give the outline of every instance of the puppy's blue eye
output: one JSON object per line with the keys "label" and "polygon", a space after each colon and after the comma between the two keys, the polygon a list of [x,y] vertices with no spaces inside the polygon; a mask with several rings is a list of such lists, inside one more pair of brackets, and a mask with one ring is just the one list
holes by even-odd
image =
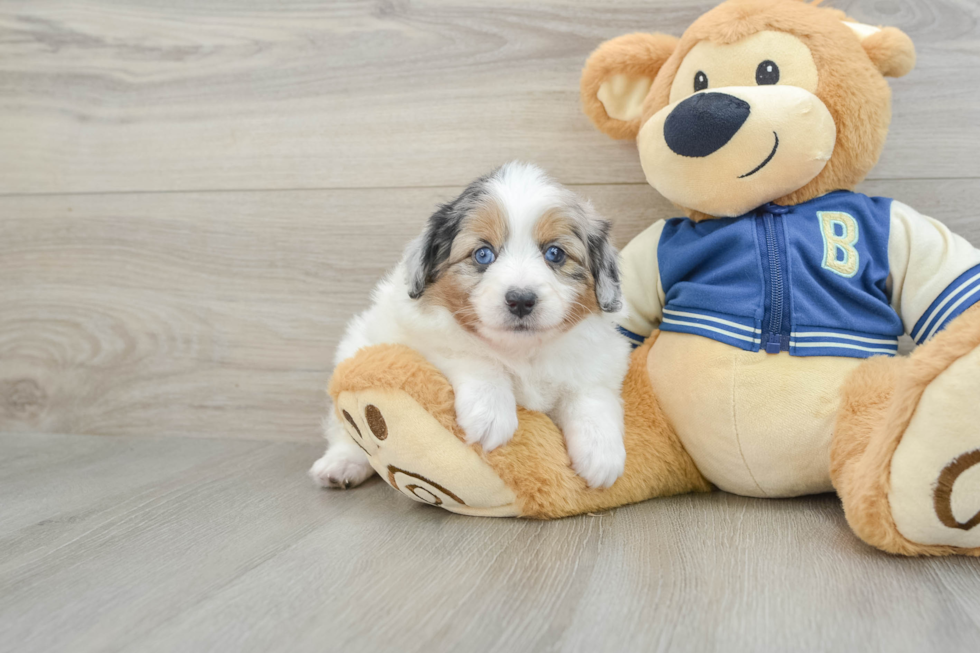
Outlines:
{"label": "puppy's blue eye", "polygon": [[545,252],[545,259],[555,264],[561,264],[565,260],[566,254],[560,247],[554,246],[550,246]]}
{"label": "puppy's blue eye", "polygon": [[475,261],[480,265],[488,265],[494,262],[496,256],[492,249],[488,247],[481,247],[474,252],[473,256]]}

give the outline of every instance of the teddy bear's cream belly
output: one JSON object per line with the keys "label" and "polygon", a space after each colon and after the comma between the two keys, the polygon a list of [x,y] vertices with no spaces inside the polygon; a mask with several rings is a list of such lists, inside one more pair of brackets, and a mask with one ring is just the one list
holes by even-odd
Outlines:
{"label": "teddy bear's cream belly", "polygon": [[720,489],[747,496],[782,497],[831,491],[829,452],[836,414],[840,403],[840,388],[847,375],[863,361],[859,359],[826,357],[792,357],[787,353],[748,352],[702,337],[687,334],[662,332],[651,350],[648,361],[653,388],[666,415],[701,473]]}

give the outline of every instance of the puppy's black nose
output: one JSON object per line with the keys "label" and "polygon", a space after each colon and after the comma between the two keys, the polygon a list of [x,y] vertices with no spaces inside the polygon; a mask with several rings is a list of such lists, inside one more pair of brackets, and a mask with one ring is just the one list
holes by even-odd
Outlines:
{"label": "puppy's black nose", "polygon": [[531,313],[536,303],[536,294],[527,290],[510,289],[505,296],[505,300],[511,313],[521,318],[526,316]]}
{"label": "puppy's black nose", "polygon": [[749,117],[750,104],[734,96],[722,93],[709,92],[696,94],[683,101],[674,108],[668,116],[664,125],[664,136],[667,144],[675,154],[687,157],[705,157],[717,151],[727,144]]}

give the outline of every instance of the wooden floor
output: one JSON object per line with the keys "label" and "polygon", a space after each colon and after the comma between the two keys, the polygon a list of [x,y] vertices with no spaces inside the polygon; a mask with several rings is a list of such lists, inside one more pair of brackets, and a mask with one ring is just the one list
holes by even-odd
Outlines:
{"label": "wooden floor", "polygon": [[[578,106],[578,74],[587,54],[604,39],[639,29],[678,33],[714,3],[677,0],[377,0],[235,0],[0,0],[0,651],[355,651],[746,650],[976,651],[980,632],[980,561],[903,560],[876,553],[850,535],[835,497],[763,502],[721,494],[664,500],[553,523],[467,519],[411,503],[377,481],[348,494],[314,490],[303,473],[322,448],[318,432],[333,349],[343,326],[433,209],[475,176],[512,157],[535,161],[586,196],[614,221],[617,244],[674,210],[644,183],[634,146],[595,133]],[[825,0],[864,22],[899,26],[916,40],[920,65],[909,77],[894,81],[894,126],[882,160],[860,190],[898,198],[980,243],[980,6],[972,0]]]}
{"label": "wooden floor", "polygon": [[4,456],[0,463],[0,643],[9,651],[278,651],[299,652],[570,651],[975,651],[980,629],[980,567],[975,559],[910,560],[879,554],[850,535],[834,495],[783,501],[748,499],[720,493],[673,498],[555,522],[465,518],[402,498],[377,479],[352,492],[313,491],[301,472],[318,450],[315,444],[209,439],[34,435],[0,436]]}

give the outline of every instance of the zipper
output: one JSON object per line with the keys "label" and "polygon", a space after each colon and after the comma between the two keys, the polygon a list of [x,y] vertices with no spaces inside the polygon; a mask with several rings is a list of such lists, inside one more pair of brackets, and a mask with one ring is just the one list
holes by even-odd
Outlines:
{"label": "zipper", "polygon": [[763,225],[766,239],[768,264],[770,298],[769,319],[763,321],[768,327],[762,338],[762,345],[766,353],[777,353],[789,350],[789,338],[782,335],[784,304],[784,278],[782,264],[781,249],[776,224],[776,217],[787,212],[788,208],[772,204],[768,204],[761,208]]}

